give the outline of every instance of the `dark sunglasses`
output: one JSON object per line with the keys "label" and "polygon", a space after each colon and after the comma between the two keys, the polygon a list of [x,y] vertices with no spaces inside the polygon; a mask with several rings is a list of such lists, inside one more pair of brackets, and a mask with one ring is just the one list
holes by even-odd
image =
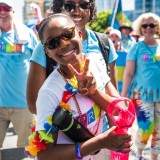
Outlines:
{"label": "dark sunglasses", "polygon": [[5,12],[8,12],[12,10],[12,8],[10,6],[6,5],[2,6],[0,6],[0,11],[1,13],[3,9]]}
{"label": "dark sunglasses", "polygon": [[147,27],[154,28],[156,27],[156,24],[155,23],[151,23],[149,24],[142,24],[141,27],[145,29],[149,28]]}
{"label": "dark sunglasses", "polygon": [[44,42],[44,46],[51,50],[56,49],[60,44],[60,40],[62,39],[66,41],[70,40],[75,37],[75,27],[71,27],[73,28],[69,28],[64,31],[61,35],[54,38],[50,40],[45,43]]}
{"label": "dark sunglasses", "polygon": [[76,11],[75,10],[77,6],[78,8],[78,6],[82,9],[84,10],[89,9],[90,9],[90,2],[82,2],[79,4],[77,4],[69,2],[64,4],[64,9],[68,12]]}

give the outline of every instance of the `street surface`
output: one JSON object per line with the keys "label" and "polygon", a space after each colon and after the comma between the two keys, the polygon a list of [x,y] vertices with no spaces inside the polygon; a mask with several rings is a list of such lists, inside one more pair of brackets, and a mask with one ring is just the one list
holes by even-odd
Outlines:
{"label": "street surface", "polygon": [[[2,149],[2,159],[0,160],[31,160],[31,159],[24,156],[23,151],[25,149],[21,148],[16,148],[16,146],[17,136],[16,136],[12,127],[12,125],[10,125],[10,128],[8,130],[4,143],[4,145]],[[144,153],[143,157],[144,155],[145,160],[150,160],[149,151],[149,144],[148,144],[144,152]],[[134,155],[135,147],[133,144],[132,149],[133,149],[130,153],[130,155],[129,160],[134,160],[135,158],[135,153]],[[133,135],[133,139],[135,139],[135,133],[137,128],[136,123],[137,122],[135,122],[131,130],[130,131]],[[108,153],[105,153],[105,159],[103,155],[99,160],[109,160],[108,155],[107,157]],[[159,160],[160,160],[160,158],[158,159]]]}

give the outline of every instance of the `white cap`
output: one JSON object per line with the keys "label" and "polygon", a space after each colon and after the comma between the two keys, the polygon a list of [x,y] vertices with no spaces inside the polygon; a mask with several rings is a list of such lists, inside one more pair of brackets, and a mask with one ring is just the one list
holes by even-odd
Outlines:
{"label": "white cap", "polygon": [[114,29],[110,31],[109,34],[110,35],[114,34],[118,35],[118,36],[121,40],[121,32],[118,30]]}
{"label": "white cap", "polygon": [[0,3],[3,3],[11,7],[12,9],[13,7],[13,1],[11,0],[0,0]]}

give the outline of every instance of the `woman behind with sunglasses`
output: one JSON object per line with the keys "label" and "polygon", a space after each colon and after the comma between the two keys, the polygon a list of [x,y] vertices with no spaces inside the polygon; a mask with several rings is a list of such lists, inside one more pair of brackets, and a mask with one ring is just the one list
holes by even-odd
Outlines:
{"label": "woman behind with sunglasses", "polygon": [[144,36],[144,39],[133,46],[127,55],[127,59],[126,68],[124,75],[124,80],[123,87],[122,96],[128,96],[131,98],[135,98],[134,102],[138,102],[136,108],[137,117],[138,125],[138,130],[136,140],[137,152],[136,156],[136,160],[143,160],[142,152],[148,141],[152,135],[151,148],[151,160],[157,160],[157,157],[160,152],[160,40],[155,39],[155,34],[160,31],[160,18],[156,15],[152,13],[146,13],[141,15],[140,15],[136,21],[135,26],[137,27],[136,30],[139,35]]}
{"label": "woman behind with sunglasses", "polygon": [[[82,39],[83,51],[87,56],[91,54],[92,55],[96,57],[94,58],[101,59],[101,63],[102,63],[104,68],[106,68],[104,59],[99,46],[98,41],[95,35],[91,30],[86,30],[85,26],[88,22],[92,22],[96,17],[96,13],[95,0],[69,0],[71,1],[65,0],[53,0],[52,9],[54,14],[55,13],[60,13],[64,11],[68,13],[73,19],[77,27],[81,30],[82,34]],[[31,67],[28,80],[27,91],[27,101],[29,106],[29,110],[33,113],[35,114],[36,112],[35,102],[37,98],[37,94],[39,90],[39,89],[45,80],[46,78],[46,58],[42,44],[40,43],[36,48],[33,55],[31,59]],[[110,50],[108,62],[109,62],[110,70],[110,75],[112,84],[116,87],[116,76],[114,70],[115,72],[115,61],[117,57],[114,47],[111,41],[109,39],[110,46]]]}
{"label": "woman behind with sunglasses", "polygon": [[[107,105],[119,96],[109,80],[109,78],[105,71],[97,64],[97,60],[91,57],[90,62],[82,53],[82,43],[81,45],[82,32],[77,30],[73,21],[71,18],[63,14],[54,14],[43,20],[40,25],[38,33],[41,41],[44,46],[45,53],[56,61],[59,65],[49,76],[42,86],[39,92],[36,104],[37,112],[36,133],[34,132],[29,138],[29,142],[25,148],[26,154],[32,157],[37,156],[39,160],[57,160],[61,159],[70,160],[78,159],[89,160],[93,159],[91,155],[101,149],[106,148],[125,153],[130,151],[131,143],[130,145],[131,137],[129,134],[117,135],[112,131],[116,128],[114,127],[103,133],[103,122],[104,111]],[[93,136],[91,138],[80,143],[76,143],[63,133],[67,132],[73,126],[72,123],[66,126],[69,128],[62,130],[57,130],[53,125],[55,121],[51,119],[53,114],[60,108],[67,110],[69,110],[73,117],[79,121]],[[115,91],[112,96],[105,95],[105,88],[102,86],[106,84]],[[57,44],[51,47],[51,41],[57,42]],[[70,83],[72,87],[72,91],[67,87]],[[97,89],[99,88],[103,88],[103,93]],[[78,131],[78,125],[73,129]],[[61,119],[61,114],[58,119]],[[93,75],[97,77],[94,79]],[[104,76],[103,80],[100,79]],[[68,99],[69,95],[72,96]],[[72,95],[68,94],[72,92]]]}

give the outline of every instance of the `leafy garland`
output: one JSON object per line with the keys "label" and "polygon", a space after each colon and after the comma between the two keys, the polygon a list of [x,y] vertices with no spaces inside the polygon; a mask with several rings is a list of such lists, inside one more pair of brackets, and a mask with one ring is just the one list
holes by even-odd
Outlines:
{"label": "leafy garland", "polygon": [[[29,136],[28,141],[26,144],[24,152],[25,155],[31,158],[35,158],[37,155],[37,153],[43,150],[46,150],[46,144],[55,142],[54,141],[53,137],[52,139],[52,134],[53,132],[57,132],[59,130],[53,124],[52,119],[52,115],[48,117],[48,123],[45,123],[44,126],[45,130],[44,131],[40,131],[36,132],[35,130],[35,126],[32,129],[32,134]],[[65,85],[65,89],[66,89],[63,93],[62,100],[57,108],[59,107],[69,111],[71,111],[71,107],[67,103],[71,97],[77,93],[77,88],[73,87],[72,85],[68,83]],[[73,83],[74,86],[77,86],[74,80],[72,79],[71,83]],[[34,125],[35,125],[35,121],[34,120]]]}

